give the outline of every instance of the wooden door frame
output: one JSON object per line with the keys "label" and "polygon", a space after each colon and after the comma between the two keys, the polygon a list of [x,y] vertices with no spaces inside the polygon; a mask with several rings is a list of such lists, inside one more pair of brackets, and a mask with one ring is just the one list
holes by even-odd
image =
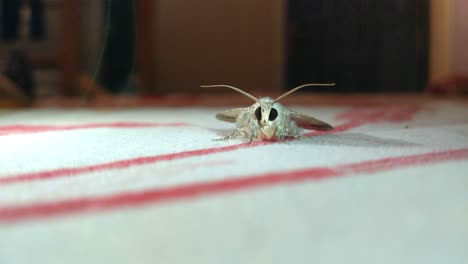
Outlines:
{"label": "wooden door frame", "polygon": [[157,0],[137,0],[136,4],[137,20],[136,22],[137,26],[137,56],[136,60],[137,66],[137,70],[136,74],[138,81],[139,90],[140,94],[151,94],[157,92],[156,81],[156,44],[155,36],[156,8]]}

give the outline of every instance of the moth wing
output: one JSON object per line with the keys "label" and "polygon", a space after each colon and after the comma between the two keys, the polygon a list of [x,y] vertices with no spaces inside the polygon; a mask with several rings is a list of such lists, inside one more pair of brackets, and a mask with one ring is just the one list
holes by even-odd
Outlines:
{"label": "moth wing", "polygon": [[310,116],[297,112],[291,111],[290,112],[291,119],[295,121],[298,126],[305,129],[320,130],[330,130],[334,128],[331,125],[327,123]]}
{"label": "moth wing", "polygon": [[217,113],[216,116],[217,119],[222,121],[235,123],[238,116],[242,113],[249,110],[247,109],[249,108],[234,108],[236,109],[232,109]]}

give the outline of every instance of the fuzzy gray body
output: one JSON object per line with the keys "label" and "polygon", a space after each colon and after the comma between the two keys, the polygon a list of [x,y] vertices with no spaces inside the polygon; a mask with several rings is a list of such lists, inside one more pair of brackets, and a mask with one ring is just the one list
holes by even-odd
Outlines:
{"label": "fuzzy gray body", "polygon": [[253,139],[266,140],[282,140],[286,138],[296,138],[301,137],[302,128],[325,130],[331,129],[331,126],[321,121],[306,115],[288,110],[280,103],[269,97],[262,97],[258,102],[247,108],[237,108],[218,113],[216,117],[223,121],[232,122],[236,122],[236,130],[229,136],[218,140],[224,140],[239,136],[248,139],[250,143]]}

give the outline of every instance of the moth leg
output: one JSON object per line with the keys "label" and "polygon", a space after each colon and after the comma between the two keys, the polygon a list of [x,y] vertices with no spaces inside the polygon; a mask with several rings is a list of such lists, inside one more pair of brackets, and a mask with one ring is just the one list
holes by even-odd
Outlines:
{"label": "moth leg", "polygon": [[285,138],[290,137],[291,134],[288,128],[278,127],[276,133],[276,135],[279,140],[280,141],[284,141]]}
{"label": "moth leg", "polygon": [[253,141],[253,137],[254,137],[253,133],[251,133],[249,139],[248,144],[249,144]]}
{"label": "moth leg", "polygon": [[302,140],[307,138],[302,134],[302,130],[299,128],[298,128],[296,124],[292,123],[289,130],[288,131],[289,136],[295,139]]}
{"label": "moth leg", "polygon": [[293,135],[294,139],[303,140],[307,138],[308,137],[306,137],[302,135],[294,135],[294,137]]}
{"label": "moth leg", "polygon": [[240,131],[241,130],[237,129],[235,131],[228,136],[223,138],[213,139],[213,141],[225,141],[230,139],[236,136],[237,136]]}
{"label": "moth leg", "polygon": [[250,134],[248,144],[250,144],[253,140],[254,136],[256,138],[258,138],[258,125],[257,123],[253,123],[251,126]]}
{"label": "moth leg", "polygon": [[277,131],[276,136],[276,137],[279,141],[283,141],[285,137],[285,133],[282,132],[284,131]]}

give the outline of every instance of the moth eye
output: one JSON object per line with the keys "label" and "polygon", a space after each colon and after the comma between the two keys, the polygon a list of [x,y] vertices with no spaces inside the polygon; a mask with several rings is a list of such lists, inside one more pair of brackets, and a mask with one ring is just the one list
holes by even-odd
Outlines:
{"label": "moth eye", "polygon": [[258,107],[255,111],[255,115],[257,119],[257,120],[261,120],[261,107]]}
{"label": "moth eye", "polygon": [[277,110],[274,108],[273,107],[270,111],[269,116],[269,121],[273,121],[277,118],[278,114]]}

